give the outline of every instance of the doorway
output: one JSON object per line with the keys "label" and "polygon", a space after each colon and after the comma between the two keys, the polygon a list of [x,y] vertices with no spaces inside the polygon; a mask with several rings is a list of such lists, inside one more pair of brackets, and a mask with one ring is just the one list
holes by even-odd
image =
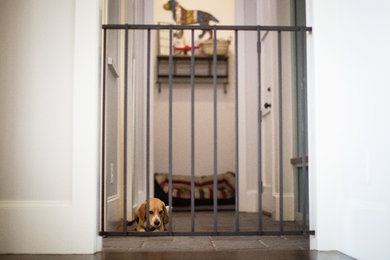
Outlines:
{"label": "doorway", "polygon": [[[236,231],[263,234],[304,234],[298,224],[295,228],[294,202],[295,198],[293,178],[294,167],[291,162],[293,151],[293,116],[291,112],[293,91],[292,66],[291,31],[304,34],[306,27],[253,27],[244,30],[240,27],[229,28],[233,33],[231,48],[227,53],[227,62],[221,68],[228,68],[227,87],[219,83],[221,74],[210,74],[213,83],[203,86],[194,81],[194,102],[198,108],[207,102],[208,107],[193,112],[204,120],[207,115],[211,118],[210,126],[202,125],[197,129],[198,122],[189,120],[192,96],[188,83],[173,83],[173,68],[181,68],[180,73],[186,73],[186,58],[189,62],[192,57],[179,54],[168,55],[168,84],[157,87],[154,83],[154,69],[157,69],[157,81],[161,69],[157,52],[160,46],[154,44],[160,41],[158,32],[167,31],[173,36],[173,29],[168,25],[152,26],[124,24],[103,26],[105,35],[111,30],[120,32],[123,38],[123,78],[123,111],[119,108],[118,116],[124,131],[119,133],[119,157],[123,162],[117,177],[122,197],[117,208],[116,229],[108,225],[107,218],[102,224],[104,234],[119,232],[128,235],[134,228],[134,212],[145,199],[156,196],[157,188],[166,189],[156,178],[156,174],[167,174],[168,200],[175,211],[170,212],[173,224],[168,235],[195,232],[192,228],[196,220],[211,215],[215,233]],[[209,192],[207,199],[212,203],[201,205],[187,198],[187,204],[180,208],[177,201],[184,198],[172,194],[185,194],[182,190],[173,193],[175,178],[187,177],[188,186],[195,182],[196,177],[212,179],[211,191],[219,190],[219,178],[224,179],[223,174],[234,176],[230,204],[224,208],[219,192]],[[247,24],[260,23],[258,10],[274,9],[289,13],[290,6],[262,5],[255,2],[242,6],[246,15],[240,18]],[[207,59],[201,56],[194,58],[194,78],[197,62],[206,60],[205,66],[211,65],[220,68],[220,55],[211,54]],[[201,149],[189,141],[194,135],[196,140],[205,141],[209,148]],[[105,165],[104,182],[111,181],[111,164]],[[188,162],[196,149],[196,160],[203,156],[207,159],[198,164]],[[245,230],[246,223],[259,222],[255,231]],[[221,111],[228,115],[228,124],[221,123]],[[281,22],[276,14],[267,18],[277,24]],[[171,229],[185,226],[191,227],[191,231]],[[109,182],[103,193],[104,201],[108,193]],[[192,221],[191,225],[181,225],[185,219]],[[138,9],[135,2],[129,1],[134,11]],[[208,225],[198,232],[210,232]],[[220,139],[222,133],[226,134],[226,141]],[[230,93],[232,102],[228,102],[226,98]],[[265,224],[269,220],[276,228]],[[225,226],[217,226],[225,222],[232,222]],[[210,136],[198,133],[205,130]],[[259,60],[262,69],[256,69]],[[107,216],[108,206],[103,204]],[[187,123],[186,130],[179,128]],[[202,169],[198,174],[193,169]],[[194,210],[200,216],[196,219]],[[213,26],[215,35],[218,28]],[[221,191],[222,197],[228,194]],[[196,130],[191,134],[190,128]],[[220,168],[227,166],[226,171]]]}

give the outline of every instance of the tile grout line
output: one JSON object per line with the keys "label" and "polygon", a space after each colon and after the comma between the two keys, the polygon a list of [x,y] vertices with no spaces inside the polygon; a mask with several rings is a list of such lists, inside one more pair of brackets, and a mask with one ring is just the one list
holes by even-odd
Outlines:
{"label": "tile grout line", "polygon": [[258,242],[262,245],[267,248],[269,248],[269,246],[261,240],[259,238]]}
{"label": "tile grout line", "polygon": [[145,241],[141,241],[143,242],[137,247],[139,248],[143,248],[145,243]]}
{"label": "tile grout line", "polygon": [[208,237],[211,244],[214,249],[215,250],[216,250],[216,246],[214,242],[211,237],[210,235],[209,237]]}

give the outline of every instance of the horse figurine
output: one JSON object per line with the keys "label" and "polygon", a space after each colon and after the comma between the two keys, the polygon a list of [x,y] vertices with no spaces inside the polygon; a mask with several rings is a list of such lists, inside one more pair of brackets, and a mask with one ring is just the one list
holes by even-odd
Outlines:
{"label": "horse figurine", "polygon": [[[209,22],[212,21],[219,23],[219,20],[209,13],[203,11],[197,10],[187,10],[180,5],[176,0],[170,0],[162,6],[165,10],[172,11],[173,18],[178,25],[198,24],[203,25],[209,25]],[[208,31],[210,36],[209,38],[212,38],[212,30],[202,30],[202,33],[198,37],[202,39],[206,31]],[[183,34],[183,30],[179,30],[179,32],[174,36],[181,38]]]}

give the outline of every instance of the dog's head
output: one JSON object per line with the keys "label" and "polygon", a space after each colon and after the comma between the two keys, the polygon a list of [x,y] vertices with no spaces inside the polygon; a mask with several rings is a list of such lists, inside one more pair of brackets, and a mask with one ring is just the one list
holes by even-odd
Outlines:
{"label": "dog's head", "polygon": [[[150,227],[157,229],[158,228],[162,225],[167,224],[169,221],[169,214],[167,208],[164,203],[160,199],[154,198],[150,198],[149,203],[149,221]],[[136,217],[137,223],[142,225],[146,227],[146,202],[144,202],[137,211],[136,213]]]}
{"label": "dog's head", "polygon": [[178,5],[178,3],[177,2],[173,0],[169,0],[168,2],[163,5],[163,8],[166,10],[170,10],[174,11],[176,9],[176,5]]}

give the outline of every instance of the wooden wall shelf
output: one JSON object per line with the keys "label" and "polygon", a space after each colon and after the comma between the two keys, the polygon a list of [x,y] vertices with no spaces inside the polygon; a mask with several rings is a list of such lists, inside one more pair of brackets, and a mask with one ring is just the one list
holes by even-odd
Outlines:
{"label": "wooden wall shelf", "polygon": [[[195,56],[195,84],[212,84],[213,82],[214,71],[213,60],[213,56]],[[191,56],[173,56],[173,63],[172,72],[173,84],[182,83],[190,83],[191,75]],[[161,92],[161,83],[169,83],[169,56],[163,56],[161,55],[157,57],[157,83],[159,87],[159,92]],[[227,93],[226,85],[228,84],[229,71],[228,62],[228,56],[217,56],[217,84],[223,84],[224,88],[224,93]]]}

